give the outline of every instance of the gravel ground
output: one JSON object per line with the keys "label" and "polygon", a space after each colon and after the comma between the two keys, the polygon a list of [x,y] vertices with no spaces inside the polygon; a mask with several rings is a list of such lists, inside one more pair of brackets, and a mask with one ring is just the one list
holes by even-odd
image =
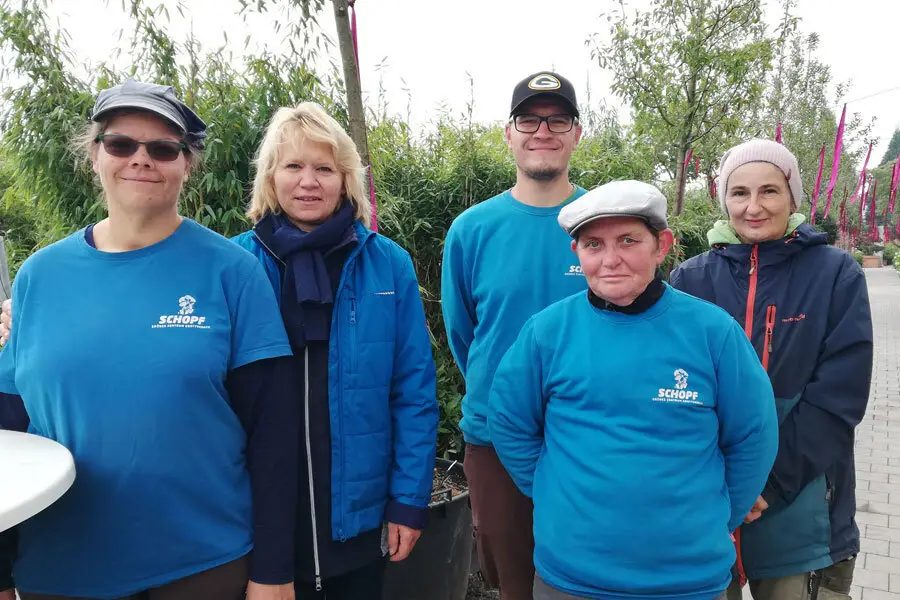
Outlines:
{"label": "gravel ground", "polygon": [[499,591],[497,590],[485,589],[483,580],[479,572],[474,572],[470,574],[468,588],[466,596],[466,600],[499,600]]}

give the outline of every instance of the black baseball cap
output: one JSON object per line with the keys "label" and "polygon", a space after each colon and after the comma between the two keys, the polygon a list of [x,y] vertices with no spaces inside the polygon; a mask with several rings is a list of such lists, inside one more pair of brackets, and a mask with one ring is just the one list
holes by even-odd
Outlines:
{"label": "black baseball cap", "polygon": [[529,99],[539,96],[554,96],[564,100],[575,117],[579,117],[579,113],[574,86],[568,79],[554,72],[548,71],[541,71],[528,76],[515,86],[512,97],[510,116],[514,115],[519,107]]}

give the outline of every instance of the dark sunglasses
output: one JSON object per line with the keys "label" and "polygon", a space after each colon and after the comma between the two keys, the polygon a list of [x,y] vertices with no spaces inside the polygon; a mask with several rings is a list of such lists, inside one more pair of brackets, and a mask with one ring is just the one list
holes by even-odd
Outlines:
{"label": "dark sunglasses", "polygon": [[96,137],[95,142],[102,143],[105,150],[110,155],[121,158],[128,158],[136,153],[140,145],[144,145],[150,158],[156,161],[170,162],[175,160],[187,148],[186,143],[168,140],[155,140],[143,142],[121,134],[101,134]]}

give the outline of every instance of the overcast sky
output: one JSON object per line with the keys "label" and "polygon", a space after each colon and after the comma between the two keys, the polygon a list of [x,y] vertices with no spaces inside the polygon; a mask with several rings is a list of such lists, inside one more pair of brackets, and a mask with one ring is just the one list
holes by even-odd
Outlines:
{"label": "overcast sky", "polygon": [[[589,85],[593,105],[605,98],[613,107],[622,105],[607,92],[611,78],[591,59],[590,47],[584,42],[593,34],[607,35],[608,27],[600,13],[616,7],[616,0],[357,0],[362,85],[369,104],[374,105],[381,84],[390,110],[406,115],[409,93],[413,124],[427,123],[443,105],[461,116],[470,97],[469,76],[474,79],[474,117],[481,122],[506,118],[513,84],[525,76],[540,69],[555,68],[574,82],[583,103]],[[877,119],[875,134],[881,138],[873,153],[873,161],[880,161],[893,130],[900,125],[900,89],[863,100],[853,101],[892,88],[900,88],[900,69],[896,60],[897,32],[900,25],[900,2],[889,0],[798,0],[796,12],[802,19],[800,30],[821,34],[820,58],[832,66],[836,81],[854,80],[846,101],[852,101],[849,109]],[[276,48],[286,40],[272,33],[272,15],[245,20],[237,16],[238,0],[185,0],[192,22],[185,21],[173,9],[171,29],[176,35],[190,27],[207,48],[222,45],[225,30],[239,55],[245,38],[250,35],[254,44]],[[51,0],[51,13],[71,33],[73,49],[79,60],[89,64],[108,59],[120,43],[113,34],[126,23],[119,0]],[[327,35],[333,36],[333,18],[330,3],[320,19]],[[774,23],[781,13],[777,2],[768,0],[768,20]],[[641,7],[648,0],[631,0],[627,5]],[[619,118],[627,120],[627,108],[622,108]],[[173,8],[176,0],[165,0]]]}

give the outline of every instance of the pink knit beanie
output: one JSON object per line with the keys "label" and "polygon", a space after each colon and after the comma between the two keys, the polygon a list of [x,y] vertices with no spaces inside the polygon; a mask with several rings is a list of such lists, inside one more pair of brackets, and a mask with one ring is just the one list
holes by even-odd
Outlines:
{"label": "pink knit beanie", "polygon": [[786,177],[792,197],[792,212],[797,212],[803,199],[803,191],[797,159],[785,146],[775,141],[764,139],[754,139],[738,145],[725,152],[720,162],[718,193],[721,208],[727,214],[725,201],[729,177],[734,170],[746,164],[753,162],[767,162],[777,167]]}

